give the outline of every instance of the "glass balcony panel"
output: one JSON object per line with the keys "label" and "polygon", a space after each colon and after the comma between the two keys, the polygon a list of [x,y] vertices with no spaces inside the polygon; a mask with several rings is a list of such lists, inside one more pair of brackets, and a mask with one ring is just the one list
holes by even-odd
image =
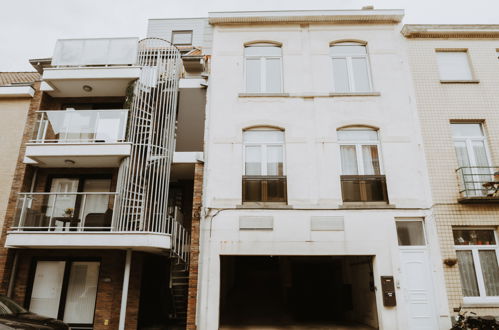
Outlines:
{"label": "glass balcony panel", "polygon": [[16,215],[15,224],[12,230],[27,231],[89,231],[96,230],[103,231],[110,230],[115,197],[115,193],[102,192],[88,193],[22,193],[18,201]]}
{"label": "glass balcony panel", "polygon": [[388,199],[386,187],[386,180],[384,175],[343,175],[341,178],[342,194],[344,202],[388,202]]}
{"label": "glass balcony panel", "polygon": [[137,58],[138,42],[138,38],[103,38],[101,39],[62,39],[57,41],[52,62],[52,66],[81,66],[104,65],[135,65]]}
{"label": "glass balcony panel", "polygon": [[243,185],[244,187],[244,201],[251,202],[255,202],[262,201],[262,196],[261,181],[259,180],[246,180]]}
{"label": "glass balcony panel", "polygon": [[68,110],[64,111],[48,111],[40,112],[40,116],[31,142],[42,143],[59,143],[106,142],[111,143],[124,141],[125,138],[128,110]]}
{"label": "glass balcony panel", "polygon": [[286,177],[282,176],[257,176],[253,177],[245,176],[243,179],[243,202],[277,202],[282,203],[287,201],[287,196]]}

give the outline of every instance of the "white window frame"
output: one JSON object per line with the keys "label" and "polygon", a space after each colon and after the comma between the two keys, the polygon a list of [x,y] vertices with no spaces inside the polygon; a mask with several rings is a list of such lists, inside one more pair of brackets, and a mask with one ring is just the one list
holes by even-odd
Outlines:
{"label": "white window frame", "polygon": [[463,302],[467,304],[479,304],[488,303],[499,304],[499,296],[485,296],[486,292],[482,269],[479,257],[479,250],[492,250],[496,252],[496,258],[499,265],[499,251],[498,236],[496,228],[488,227],[453,227],[452,230],[488,230],[493,231],[496,245],[453,245],[456,251],[472,251],[473,264],[475,268],[476,278],[478,286],[480,297],[467,297],[463,295]]}
{"label": "white window frame", "polygon": [[[333,75],[332,84],[334,93],[336,90],[334,75],[335,75],[333,63],[333,59],[346,59],[347,66],[347,70],[349,85],[349,90],[345,93],[351,93],[364,92],[368,93],[373,91],[373,85],[372,78],[371,67],[369,59],[367,44],[360,43],[356,42],[341,42],[337,43],[330,44],[330,51],[331,63]],[[367,91],[357,91],[355,85],[353,71],[352,58],[361,58],[365,59],[366,63],[368,76],[369,90]],[[363,46],[367,52],[363,55],[355,54],[354,53],[350,54],[335,55],[331,54],[331,49],[334,47],[340,47],[345,45],[348,46]],[[341,93],[344,91],[337,91]]]}
{"label": "white window frame", "polygon": [[[439,77],[440,81],[448,82],[457,81],[473,81],[476,79],[472,64],[471,59],[469,55],[468,49],[435,49],[437,65],[437,68],[439,73]],[[443,79],[441,70],[439,61],[438,56],[439,53],[464,53],[466,57],[468,67],[470,74],[470,78],[454,79],[448,80],[450,79]]]}
{"label": "white window frame", "polygon": [[[282,150],[283,166],[283,176],[286,176],[285,146],[285,139],[283,130],[275,129],[267,129],[264,128],[260,129],[249,129],[243,131],[243,176],[253,176],[246,174],[246,148],[249,147],[260,146],[261,166],[261,174],[256,176],[280,176],[282,175],[268,175],[268,171],[267,164],[268,166],[267,157],[267,146],[281,146]],[[282,133],[283,139],[281,143],[263,141],[258,143],[254,142],[248,142],[244,141],[244,133],[252,131],[278,131]]]}
{"label": "white window frame", "polygon": [[247,59],[260,59],[260,92],[248,92],[251,93],[267,93],[271,94],[277,92],[268,92],[267,89],[267,80],[266,82],[267,72],[266,68],[267,60],[272,59],[280,59],[280,90],[276,93],[282,93],[284,89],[283,72],[283,65],[282,46],[276,44],[268,43],[258,43],[254,44],[244,45],[244,49],[252,47],[274,47],[279,48],[281,52],[281,56],[253,55],[247,55],[245,50],[244,57],[244,88],[247,93]]}
{"label": "white window frame", "polygon": [[[472,152],[473,148],[473,142],[483,142],[487,158],[487,162],[489,167],[491,166],[491,159],[487,140],[485,134],[483,123],[477,122],[451,122],[451,126],[454,125],[479,125],[481,130],[482,134],[481,136],[472,136],[458,137],[452,136],[454,142],[465,142],[466,145],[468,158],[470,162],[470,167],[478,166],[476,160],[474,153]],[[455,149],[455,144],[454,147]]]}
{"label": "white window frame", "polygon": [[[425,249],[427,248],[429,243],[428,240],[428,235],[426,231],[426,228],[424,218],[395,218],[395,224],[405,222],[417,222],[421,223],[423,235],[424,243],[424,245],[398,245],[399,249],[406,250],[418,250]],[[398,240],[398,231],[397,233],[397,242]]]}
{"label": "white window frame", "polygon": [[[371,129],[367,128],[363,129],[360,126],[359,129],[352,129],[346,128],[337,130],[337,132],[350,130],[353,131],[358,131],[367,130],[376,132],[378,140],[376,141],[367,140],[363,141],[342,141],[338,140],[340,148],[340,161],[341,159],[341,146],[355,146],[357,162],[357,171],[359,173],[354,175],[368,175],[370,174],[365,174],[364,163],[362,152],[362,146],[375,146],[377,147],[379,163],[380,170],[380,174],[373,174],[376,175],[384,175],[383,166],[384,168],[381,153],[381,145],[379,139],[379,130]],[[343,173],[343,167],[342,170],[342,175],[348,175]]]}
{"label": "white window frame", "polygon": [[[171,41],[172,44],[178,46],[192,46],[193,38],[193,30],[172,30]],[[190,42],[188,43],[174,43],[174,38],[176,34],[190,34]]]}

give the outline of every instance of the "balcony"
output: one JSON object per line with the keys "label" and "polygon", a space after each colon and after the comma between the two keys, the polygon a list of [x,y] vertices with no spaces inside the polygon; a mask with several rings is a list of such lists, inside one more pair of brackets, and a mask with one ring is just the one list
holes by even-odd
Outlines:
{"label": "balcony", "polygon": [[287,203],[287,181],[285,176],[243,176],[242,180],[243,194],[242,199],[243,203]]}
{"label": "balcony", "polygon": [[375,202],[388,203],[388,198],[386,184],[386,179],[384,175],[341,175],[341,185],[343,202]]}
{"label": "balcony", "polygon": [[159,251],[168,250],[173,248],[181,254],[187,254],[187,249],[189,236],[182,225],[173,217],[167,217],[161,220],[157,217],[152,221],[137,221],[133,223],[122,223],[115,211],[119,195],[114,192],[51,192],[47,193],[20,193],[17,205],[14,224],[9,230],[6,241],[5,246],[19,248],[118,248],[128,248],[144,251]]}
{"label": "balcony", "polygon": [[133,81],[139,78],[141,71],[140,67],[136,66],[138,49],[138,38],[100,38],[98,39],[63,39],[57,41],[50,68],[44,68],[42,89],[54,97],[74,97],[125,96],[128,85]]}
{"label": "balcony", "polygon": [[459,182],[459,194],[458,203],[499,203],[499,167],[492,167],[476,166],[474,167],[461,167],[456,170]]}
{"label": "balcony", "polygon": [[123,158],[130,155],[131,145],[125,141],[126,127],[128,114],[128,110],[121,109],[119,110],[86,110],[44,111],[39,112],[33,137],[26,146],[25,163],[33,164],[42,167],[117,167]]}

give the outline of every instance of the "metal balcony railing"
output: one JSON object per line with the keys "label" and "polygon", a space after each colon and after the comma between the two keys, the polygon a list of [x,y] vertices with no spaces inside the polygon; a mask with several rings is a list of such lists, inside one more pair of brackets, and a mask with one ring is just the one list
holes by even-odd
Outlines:
{"label": "metal balcony railing", "polygon": [[286,176],[243,176],[242,181],[243,191],[242,202],[287,202],[287,183]]}
{"label": "metal balcony railing", "polygon": [[61,39],[57,41],[52,59],[52,65],[57,67],[66,66],[99,66],[122,65],[133,65],[137,63],[138,42],[138,38],[95,38],[93,39]]}
{"label": "metal balcony railing", "polygon": [[123,142],[125,138],[128,113],[127,109],[119,109],[117,110],[76,110],[40,111],[31,143],[89,143],[102,142],[106,143]]}
{"label": "metal balcony railing", "polygon": [[489,199],[493,200],[495,199],[499,200],[499,167],[473,166],[475,167],[461,167],[456,170],[456,174],[458,175],[459,187],[459,194],[462,199]]}
{"label": "metal balcony railing", "polygon": [[388,197],[386,185],[386,179],[384,175],[342,175],[341,178],[342,197],[344,202],[388,202]]}

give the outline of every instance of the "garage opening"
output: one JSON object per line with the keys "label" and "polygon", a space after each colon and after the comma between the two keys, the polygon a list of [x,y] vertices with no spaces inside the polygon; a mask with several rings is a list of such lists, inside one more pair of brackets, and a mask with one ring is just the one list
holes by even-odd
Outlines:
{"label": "garage opening", "polygon": [[378,329],[378,324],[372,266],[373,256],[239,256],[221,256],[221,282],[220,325],[221,329],[264,328],[285,329],[290,327],[340,329]]}

